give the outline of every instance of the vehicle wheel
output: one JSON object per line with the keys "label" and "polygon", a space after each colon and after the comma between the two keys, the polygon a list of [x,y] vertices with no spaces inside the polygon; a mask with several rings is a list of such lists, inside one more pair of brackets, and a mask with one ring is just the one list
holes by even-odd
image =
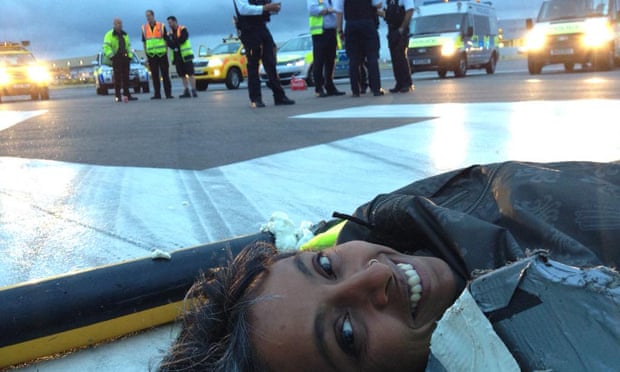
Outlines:
{"label": "vehicle wheel", "polygon": [[314,80],[313,65],[311,65],[308,70],[308,72],[306,78],[305,78],[307,86],[310,87],[314,87],[315,83]]}
{"label": "vehicle wheel", "polygon": [[445,69],[439,69],[437,72],[439,78],[443,79],[446,78],[447,74],[447,70]]}
{"label": "vehicle wheel", "polygon": [[489,61],[485,66],[487,75],[488,74],[494,74],[496,70],[497,61],[497,57],[495,53],[493,53]]}
{"label": "vehicle wheel", "polygon": [[150,86],[148,82],[147,83],[143,83],[142,86],[142,92],[145,93],[149,93],[150,91]]}
{"label": "vehicle wheel", "polygon": [[540,74],[542,70],[542,64],[531,58],[528,58],[528,70],[530,74],[535,75]]}
{"label": "vehicle wheel", "polygon": [[208,81],[202,80],[196,80],[196,87],[198,91],[206,91],[208,88]]}
{"label": "vehicle wheel", "polygon": [[230,68],[226,76],[226,80],[225,84],[228,89],[238,89],[242,79],[241,72],[235,67],[231,67],[233,68]]}
{"label": "vehicle wheel", "polygon": [[47,87],[43,88],[42,89],[40,92],[40,99],[43,100],[49,100],[50,96],[49,95],[49,88]]}
{"label": "vehicle wheel", "polygon": [[34,92],[32,93],[31,94],[31,100],[36,101],[34,100],[39,100],[39,92]]}
{"label": "vehicle wheel", "polygon": [[566,62],[568,63],[564,63],[564,68],[565,72],[573,72],[574,70],[574,66],[575,64],[571,62]]}
{"label": "vehicle wheel", "polygon": [[460,78],[465,77],[467,73],[467,59],[465,55],[460,55],[457,67],[454,71],[455,77]]}

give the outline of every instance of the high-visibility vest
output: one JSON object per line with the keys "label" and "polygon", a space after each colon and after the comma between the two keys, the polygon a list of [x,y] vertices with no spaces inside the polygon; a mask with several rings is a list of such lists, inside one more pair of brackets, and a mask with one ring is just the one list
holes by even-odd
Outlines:
{"label": "high-visibility vest", "polygon": [[[105,34],[104,38],[103,49],[103,53],[105,58],[105,64],[111,64],[111,60],[117,53],[119,49],[119,42],[118,37],[114,35],[114,30],[112,29]],[[130,41],[128,35],[124,32],[123,36],[127,53],[127,57],[130,59],[134,57],[131,49]]]}
{"label": "high-visibility vest", "polygon": [[148,56],[156,56],[160,57],[165,55],[167,46],[164,37],[164,26],[161,22],[156,22],[153,28],[149,23],[142,26],[142,32],[145,39],[146,49],[145,51]]}
{"label": "high-visibility vest", "polygon": [[[314,16],[310,15],[309,18],[310,34],[313,35],[319,35],[323,34],[323,16],[321,15]],[[323,0],[319,0],[319,6],[320,4],[323,8],[324,7]]]}
{"label": "high-visibility vest", "polygon": [[[186,41],[181,45],[179,46],[179,50],[182,58],[184,62],[186,62],[191,61],[194,57],[192,48],[189,37],[188,37]],[[176,30],[177,34],[177,38],[180,38],[182,30],[186,28],[183,26],[179,25]]]}

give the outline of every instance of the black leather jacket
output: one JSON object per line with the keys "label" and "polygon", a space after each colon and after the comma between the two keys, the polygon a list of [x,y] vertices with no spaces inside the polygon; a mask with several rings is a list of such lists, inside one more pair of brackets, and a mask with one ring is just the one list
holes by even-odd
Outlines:
{"label": "black leather jacket", "polygon": [[570,162],[544,164],[513,162],[496,164],[473,166],[422,180],[390,193],[380,195],[368,203],[359,207],[340,233],[338,243],[353,240],[364,240],[389,246],[403,252],[419,255],[431,255],[444,259],[464,282],[469,280],[475,271],[495,269],[525,257],[531,252],[545,249],[552,259],[572,266],[587,267],[601,265],[620,267],[620,162],[610,163]]}

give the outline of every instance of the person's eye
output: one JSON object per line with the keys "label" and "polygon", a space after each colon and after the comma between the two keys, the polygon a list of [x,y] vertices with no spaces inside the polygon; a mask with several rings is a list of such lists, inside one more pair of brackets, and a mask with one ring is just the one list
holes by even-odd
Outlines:
{"label": "person's eye", "polygon": [[330,278],[335,278],[335,273],[333,270],[331,259],[326,255],[321,252],[319,252],[316,257],[316,261],[318,266],[325,276],[329,277]]}
{"label": "person's eye", "polygon": [[356,357],[358,353],[357,352],[355,344],[355,339],[354,335],[353,324],[351,320],[350,314],[347,313],[344,318],[340,326],[339,335],[338,339],[340,346],[346,354],[352,356]]}

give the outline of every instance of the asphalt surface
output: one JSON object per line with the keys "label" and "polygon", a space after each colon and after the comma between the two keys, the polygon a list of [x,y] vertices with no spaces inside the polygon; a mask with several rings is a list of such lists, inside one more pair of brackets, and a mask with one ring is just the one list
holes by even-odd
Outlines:
{"label": "asphalt surface", "polygon": [[[245,84],[238,90],[228,90],[222,85],[212,85],[196,99],[180,99],[151,101],[148,94],[137,94],[138,101],[125,104],[113,102],[113,96],[97,96],[93,86],[52,89],[50,102],[31,102],[25,97],[3,97],[2,111],[24,111],[47,110],[44,114],[31,118],[0,132],[0,156],[55,160],[87,164],[184,169],[205,169],[399,126],[428,118],[352,119],[298,119],[296,115],[377,104],[500,102],[513,102],[533,100],[620,99],[620,70],[605,72],[580,71],[565,73],[558,67],[545,68],[542,75],[532,76],[527,73],[525,59],[500,61],[496,75],[488,75],[481,71],[470,71],[466,78],[438,79],[435,73],[414,74],[415,92],[408,94],[387,94],[382,97],[364,96],[355,99],[350,96],[323,98],[314,97],[312,87],[305,91],[287,91],[288,96],[298,102],[293,106],[274,106],[269,89],[263,86],[264,100],[268,107],[261,109],[250,109]],[[383,88],[393,87],[391,70],[382,70]],[[177,97],[181,92],[180,80],[173,81],[173,92]],[[339,80],[338,86],[340,90],[349,92],[348,80]]]}

